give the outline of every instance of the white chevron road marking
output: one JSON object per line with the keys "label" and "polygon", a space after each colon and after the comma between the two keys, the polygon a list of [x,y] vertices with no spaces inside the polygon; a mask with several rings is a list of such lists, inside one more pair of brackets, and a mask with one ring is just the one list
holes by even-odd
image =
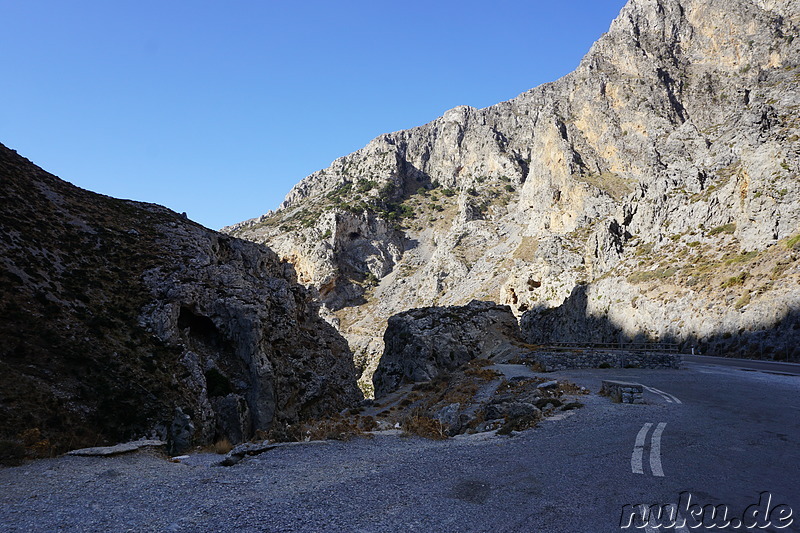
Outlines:
{"label": "white chevron road marking", "polygon": [[654,424],[650,423],[645,423],[642,427],[637,435],[631,459],[631,464],[632,472],[638,474],[643,474],[643,455],[645,439],[650,428]]}
{"label": "white chevron road marking", "polygon": [[[661,458],[662,442],[661,444],[662,435],[666,426],[665,421],[657,424],[652,434],[650,441],[650,451],[649,458],[650,470],[653,476],[658,477],[664,477],[664,473]],[[631,469],[633,474],[644,474],[644,452],[647,436],[654,424],[649,422],[643,424],[636,437],[631,457]]]}
{"label": "white chevron road marking", "polygon": [[682,402],[678,398],[671,394],[652,387],[647,386],[643,385],[644,388],[649,391],[660,396],[669,403],[674,403],[681,404]]}
{"label": "white chevron road marking", "polygon": [[665,427],[666,423],[663,422],[658,424],[652,435],[650,454],[650,463],[652,474],[657,477],[664,477],[664,474],[661,461],[661,437]]}

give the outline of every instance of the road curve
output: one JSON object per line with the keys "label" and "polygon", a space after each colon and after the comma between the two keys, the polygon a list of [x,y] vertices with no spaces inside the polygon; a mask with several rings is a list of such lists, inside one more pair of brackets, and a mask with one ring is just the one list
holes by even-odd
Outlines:
{"label": "road curve", "polygon": [[[726,505],[735,518],[769,491],[772,506],[784,504],[800,515],[800,492],[796,475],[800,468],[800,378],[690,362],[683,370],[618,369],[567,371],[544,374],[550,379],[568,379],[597,392],[603,379],[638,382],[657,392],[645,391],[645,405],[620,405],[596,394],[582,397],[585,407],[511,437],[483,435],[439,441],[393,436],[275,449],[228,468],[209,466],[217,456],[201,453],[180,464],[142,453],[107,459],[92,457],[63,457],[0,470],[0,529],[5,532],[96,531],[262,532],[295,531],[401,532],[476,531],[597,533],[634,530],[620,528],[626,506],[676,503],[687,492],[698,505]],[[798,531],[797,523],[777,531]],[[657,531],[688,531],[673,527]]]}
{"label": "road curve", "polygon": [[711,356],[683,355],[682,357],[684,362],[704,365],[714,365],[734,367],[743,370],[751,370],[783,374],[796,375],[800,376],[800,363],[796,363],[773,361],[749,359],[745,359]]}

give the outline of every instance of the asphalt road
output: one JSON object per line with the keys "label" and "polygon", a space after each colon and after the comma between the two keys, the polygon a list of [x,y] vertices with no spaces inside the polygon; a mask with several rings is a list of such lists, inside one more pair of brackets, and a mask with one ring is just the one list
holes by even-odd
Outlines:
{"label": "asphalt road", "polygon": [[[688,363],[683,370],[616,369],[556,372],[547,376],[570,379],[597,392],[602,378],[638,382],[648,387],[645,405],[619,405],[595,394],[585,397],[586,407],[511,437],[483,436],[437,441],[391,436],[273,450],[229,468],[209,467],[211,456],[199,455],[180,465],[142,454],[113,459],[66,457],[0,471],[0,531],[366,531],[465,531],[597,533],[623,531],[697,531],[705,528],[619,528],[624,505],[678,503],[681,493],[691,493],[691,503],[728,506],[728,520],[739,517],[767,491],[771,494],[770,508],[785,504],[773,513],[773,525],[752,531],[800,531],[800,377],[745,371],[715,365]],[[777,520],[788,507],[795,511],[791,525]],[[744,531],[732,527],[710,531]]]}
{"label": "asphalt road", "polygon": [[683,355],[684,362],[705,366],[711,365],[718,366],[727,366],[736,368],[742,370],[756,370],[764,372],[795,375],[800,375],[800,363],[793,363],[762,360],[744,359],[709,356],[701,356]]}

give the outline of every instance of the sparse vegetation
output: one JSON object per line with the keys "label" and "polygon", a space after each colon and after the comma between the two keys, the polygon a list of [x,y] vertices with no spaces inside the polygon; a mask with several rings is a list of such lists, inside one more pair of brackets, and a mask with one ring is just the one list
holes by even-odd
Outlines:
{"label": "sparse vegetation", "polygon": [[611,172],[604,172],[600,174],[592,173],[579,174],[575,178],[586,183],[604,192],[613,198],[619,200],[629,194],[633,191],[635,182]]}
{"label": "sparse vegetation", "polygon": [[751,299],[751,297],[750,292],[745,292],[734,304],[735,309],[740,309],[750,303]]}
{"label": "sparse vegetation", "polygon": [[723,259],[724,264],[729,265],[740,263],[745,263],[750,261],[758,256],[759,252],[755,251],[746,252],[735,254],[727,254]]}
{"label": "sparse vegetation", "polygon": [[719,226],[713,228],[708,231],[708,235],[712,236],[720,234],[733,234],[736,229],[736,223],[729,223]]}
{"label": "sparse vegetation", "polygon": [[728,288],[743,285],[745,281],[750,275],[746,272],[742,272],[735,276],[729,278],[722,283],[721,288]]}
{"label": "sparse vegetation", "polygon": [[522,238],[520,243],[513,253],[513,257],[516,259],[524,259],[531,260],[533,259],[538,248],[538,240],[534,237],[528,237],[526,236]]}
{"label": "sparse vegetation", "polygon": [[650,242],[640,244],[636,249],[635,254],[637,256],[645,256],[651,254],[653,250],[654,243]]}
{"label": "sparse vegetation", "polygon": [[223,438],[223,439],[216,441],[213,447],[214,453],[223,455],[229,453],[233,449],[233,445],[231,443],[227,438]]}
{"label": "sparse vegetation", "polygon": [[423,437],[435,440],[442,440],[447,438],[441,421],[428,415],[426,410],[422,407],[418,407],[402,419],[401,426],[406,433]]}
{"label": "sparse vegetation", "polygon": [[679,269],[675,266],[667,266],[669,267],[658,268],[654,270],[638,271],[631,273],[627,278],[630,283],[643,283],[656,280],[663,280],[672,277]]}

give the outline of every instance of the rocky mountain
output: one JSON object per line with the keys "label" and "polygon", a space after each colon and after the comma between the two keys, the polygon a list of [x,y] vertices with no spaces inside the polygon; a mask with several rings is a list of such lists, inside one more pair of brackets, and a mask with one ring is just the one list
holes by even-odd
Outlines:
{"label": "rocky mountain", "polygon": [[367,390],[383,349],[382,335],[390,316],[416,307],[462,305],[475,298],[510,305],[530,341],[657,339],[696,345],[704,352],[797,357],[798,241],[800,142],[800,2],[791,0],[631,0],[572,74],[485,109],[458,106],[426,125],[381,136],[298,183],[276,211],[223,230],[233,235],[269,245],[297,269],[299,281],[315,290],[325,304],[323,314],[348,339],[362,373],[361,386]]}
{"label": "rocky mountain", "polygon": [[33,450],[43,453],[148,435],[169,440],[174,453],[192,444],[206,444],[226,438],[235,443],[282,425],[334,413],[360,399],[352,357],[345,340],[321,318],[310,293],[296,282],[294,269],[268,248],[211,231],[161,206],[109,198],[80,189],[45,172],[0,144],[0,265],[0,445],[0,457],[9,444],[20,438]]}

